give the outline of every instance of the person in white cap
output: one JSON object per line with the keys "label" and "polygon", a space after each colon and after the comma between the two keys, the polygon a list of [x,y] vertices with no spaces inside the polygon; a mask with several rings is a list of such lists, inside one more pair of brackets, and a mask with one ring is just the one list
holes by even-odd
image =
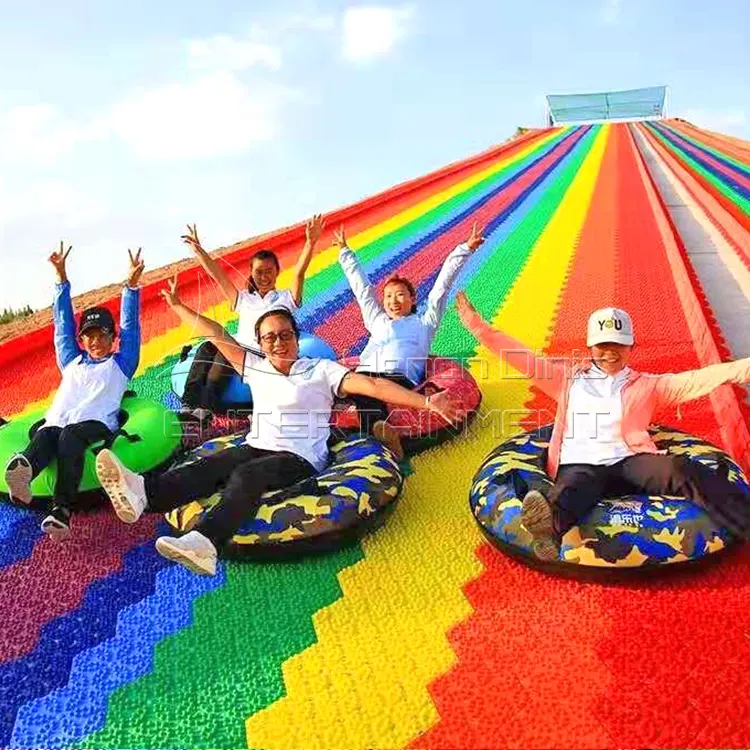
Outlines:
{"label": "person in white cap", "polygon": [[633,324],[627,312],[613,307],[597,310],[589,317],[587,335],[590,358],[571,369],[558,359],[537,357],[517,340],[491,327],[475,310],[463,293],[457,296],[457,308],[463,324],[484,345],[521,372],[527,372],[531,362],[536,385],[559,403],[548,450],[547,471],[556,482],[548,498],[535,490],[525,494],[520,521],[532,536],[534,554],[544,561],[558,560],[561,537],[579,523],[605,494],[647,493],[688,497],[702,506],[713,518],[737,536],[750,537],[750,507],[744,494],[727,479],[727,467],[716,473],[687,458],[659,453],[647,430],[656,410],[699,398],[726,383],[742,384],[750,382],[750,357],[682,373],[654,375],[637,372],[628,365],[634,343]]}

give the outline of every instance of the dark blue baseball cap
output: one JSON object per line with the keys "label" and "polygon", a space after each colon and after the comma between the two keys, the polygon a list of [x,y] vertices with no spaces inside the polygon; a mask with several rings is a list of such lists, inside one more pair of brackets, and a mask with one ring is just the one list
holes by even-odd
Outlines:
{"label": "dark blue baseball cap", "polygon": [[115,335],[115,322],[111,313],[108,309],[101,307],[95,307],[85,310],[82,314],[79,323],[78,335],[80,336],[88,330],[94,328],[98,328],[113,336]]}

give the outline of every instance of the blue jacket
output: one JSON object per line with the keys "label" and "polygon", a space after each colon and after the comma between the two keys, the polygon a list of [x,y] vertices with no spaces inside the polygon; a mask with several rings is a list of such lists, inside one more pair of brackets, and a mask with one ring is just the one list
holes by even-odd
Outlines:
{"label": "blue jacket", "polygon": [[76,325],[70,291],[70,282],[56,284],[53,308],[54,328],[54,343],[58,367],[61,371],[76,358],[83,355],[82,363],[93,366],[113,357],[124,375],[129,379],[135,374],[139,363],[141,339],[139,310],[140,290],[127,287],[123,290],[121,301],[121,312],[119,336],[119,351],[101,360],[94,360],[79,347]]}

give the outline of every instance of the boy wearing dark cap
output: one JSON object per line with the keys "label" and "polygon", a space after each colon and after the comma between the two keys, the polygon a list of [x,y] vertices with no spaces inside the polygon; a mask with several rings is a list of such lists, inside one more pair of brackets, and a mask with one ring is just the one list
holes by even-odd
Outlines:
{"label": "boy wearing dark cap", "polygon": [[86,449],[93,443],[109,439],[118,428],[118,414],[124,393],[138,366],[140,350],[139,292],[137,286],[144,268],[140,247],[134,256],[129,250],[130,270],[122,296],[119,351],[113,351],[117,331],[113,316],[107,308],[95,307],[85,310],[80,317],[77,333],[66,269],[66,260],[72,248],[65,249],[61,241],[59,252],[53,252],[49,258],[57,273],[53,311],[56,360],[62,373],[62,380],[42,425],[35,433],[26,449],[12,457],[5,469],[5,479],[12,500],[26,504],[31,503],[30,483],[53,459],[57,457],[57,476],[52,509],[42,523],[42,530],[57,542],[70,535],[70,521],[83,471]]}

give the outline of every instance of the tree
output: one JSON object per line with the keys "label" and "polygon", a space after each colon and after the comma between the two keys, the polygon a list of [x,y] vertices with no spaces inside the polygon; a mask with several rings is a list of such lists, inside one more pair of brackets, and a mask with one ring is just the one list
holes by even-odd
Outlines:
{"label": "tree", "polygon": [[15,320],[24,318],[32,315],[34,311],[31,306],[27,304],[23,307],[16,310],[12,308],[4,307],[2,312],[0,315],[0,324],[8,323]]}

